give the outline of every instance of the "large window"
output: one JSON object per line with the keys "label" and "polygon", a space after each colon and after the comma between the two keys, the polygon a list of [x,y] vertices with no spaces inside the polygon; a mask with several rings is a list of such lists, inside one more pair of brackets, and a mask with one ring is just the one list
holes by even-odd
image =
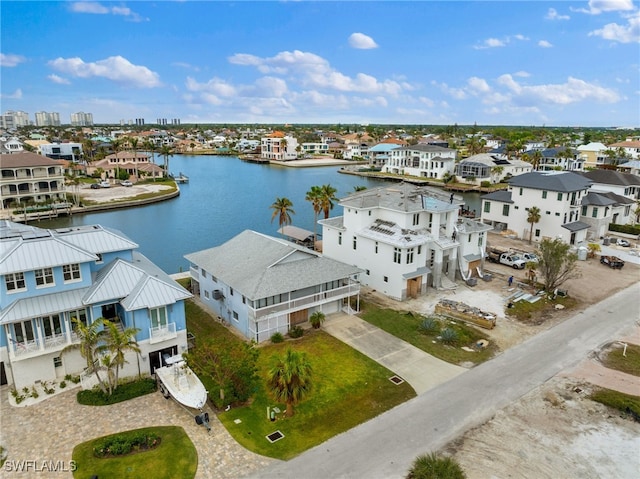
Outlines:
{"label": "large window", "polygon": [[67,282],[78,281],[81,279],[80,270],[79,264],[72,264],[68,265],[63,265],[63,273],[64,281]]}
{"label": "large window", "polygon": [[598,216],[598,208],[594,206],[592,212],[592,216],[593,218],[597,218]]}
{"label": "large window", "polygon": [[7,291],[10,292],[24,290],[26,289],[26,286],[24,278],[24,273],[20,272],[18,273],[11,273],[5,275],[5,280]]}
{"label": "large window", "polygon": [[542,198],[545,199],[547,198],[547,191],[542,191]]}
{"label": "large window", "polygon": [[165,327],[167,326],[167,312],[165,306],[158,308],[150,309],[151,324],[152,328]]}
{"label": "large window", "polygon": [[418,213],[414,213],[413,216],[413,224],[414,226],[419,224],[419,220],[420,214]]}
{"label": "large window", "polygon": [[42,318],[43,325],[45,337],[49,337],[53,336],[57,334],[61,334],[61,323],[59,315],[55,314],[56,315],[47,316]]}
{"label": "large window", "polygon": [[394,253],[393,262],[399,264],[401,263],[401,249],[399,248],[394,248]]}
{"label": "large window", "polygon": [[490,207],[491,203],[489,201],[485,201],[484,204],[484,212],[486,213],[490,213]]}
{"label": "large window", "polygon": [[35,339],[33,327],[31,320],[27,321],[15,323],[14,322],[15,342],[22,343],[28,341],[32,341]]}
{"label": "large window", "polygon": [[44,269],[35,270],[35,274],[36,284],[39,287],[45,286],[54,285],[54,279],[53,272],[52,268],[42,268]]}
{"label": "large window", "polygon": [[75,319],[77,320],[85,326],[87,326],[87,313],[85,309],[81,309],[79,310],[69,311],[66,313],[70,319],[71,323],[71,327],[74,332],[78,328],[76,321],[72,321]]}
{"label": "large window", "polygon": [[509,216],[509,206],[508,204],[504,204],[503,207],[502,215],[505,216]]}
{"label": "large window", "polygon": [[414,259],[414,248],[409,248],[408,250],[407,248],[406,263],[409,264],[413,263]]}

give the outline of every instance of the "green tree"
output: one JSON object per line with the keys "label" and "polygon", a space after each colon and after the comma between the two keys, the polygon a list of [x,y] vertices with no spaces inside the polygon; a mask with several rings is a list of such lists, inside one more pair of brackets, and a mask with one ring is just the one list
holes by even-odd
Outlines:
{"label": "green tree", "polygon": [[270,207],[273,211],[271,219],[271,223],[277,216],[279,221],[279,227],[281,228],[284,226],[292,223],[291,215],[296,213],[293,209],[293,204],[288,198],[284,197],[277,197],[274,203]]}
{"label": "green tree", "polygon": [[138,159],[137,155],[139,142],[138,138],[134,137],[128,139],[128,141],[134,153],[134,164],[136,181],[140,180],[139,179],[138,166]]}
{"label": "green tree", "polygon": [[314,213],[314,244],[317,239],[317,224],[318,216],[322,210],[322,197],[323,195],[321,187],[317,186],[312,186],[310,190],[306,193],[305,200],[311,202]]}
{"label": "green tree", "polygon": [[367,189],[367,187],[362,185],[358,185],[353,187],[354,191],[355,192],[359,192],[363,191]]}
{"label": "green tree", "polygon": [[529,207],[527,221],[531,225],[530,227],[529,244],[531,244],[534,224],[536,224],[540,221],[541,217],[540,210],[538,207],[534,206],[530,208]]}
{"label": "green tree", "polygon": [[277,401],[286,403],[286,416],[291,417],[294,413],[293,407],[306,397],[310,392],[312,388],[313,374],[313,370],[305,352],[298,352],[289,347],[283,356],[274,356],[272,359],[272,365],[268,372],[267,387]]}
{"label": "green tree", "polygon": [[97,352],[103,355],[104,363],[107,368],[108,374],[108,394],[111,395],[118,385],[119,375],[120,371],[128,361],[126,359],[126,353],[131,351],[139,355],[141,351],[135,337],[140,330],[136,328],[127,327],[121,330],[113,321],[104,321],[104,333],[102,336],[104,343],[97,347]]}
{"label": "green tree", "polygon": [[335,206],[334,202],[337,201],[336,192],[337,194],[337,189],[333,188],[330,184],[326,184],[320,188],[321,206],[325,219],[329,218],[330,210],[332,210]]}
{"label": "green tree", "polygon": [[115,139],[111,142],[111,146],[113,150],[116,157],[116,178],[119,177],[119,162],[118,155],[123,145],[123,143],[122,139]]}
{"label": "green tree", "polygon": [[217,408],[221,408],[228,404],[235,403],[244,403],[250,398],[257,385],[258,379],[256,366],[260,351],[252,345],[244,342],[230,341],[222,337],[214,337],[186,355],[187,361],[196,374],[200,374],[210,376],[219,392],[217,396],[211,398]]}
{"label": "green tree", "polygon": [[107,387],[100,375],[100,370],[98,349],[104,336],[103,326],[105,322],[104,318],[98,318],[91,323],[86,325],[76,318],[72,318],[73,330],[79,341],[64,348],[61,352],[61,355],[73,350],[79,350],[80,354],[86,361],[86,372],[89,374],[95,374],[100,388],[103,393],[107,395]]}
{"label": "green tree", "polygon": [[309,321],[310,323],[314,329],[319,329],[324,322],[326,318],[325,314],[320,311],[316,311],[310,316]]}
{"label": "green tree", "polygon": [[553,291],[567,281],[567,280],[580,277],[580,273],[576,270],[577,255],[570,252],[570,245],[564,242],[560,239],[543,239],[539,245],[537,253],[539,259],[538,270],[544,282],[545,290],[549,292]]}
{"label": "green tree", "polygon": [[162,156],[164,160],[163,164],[164,174],[165,176],[169,176],[169,158],[174,155],[173,154],[172,149],[167,145],[163,145],[160,149],[159,154]]}
{"label": "green tree", "polygon": [[500,166],[495,166],[490,169],[490,172],[491,176],[495,177],[494,183],[498,183],[500,176],[503,172],[504,171],[504,167]]}
{"label": "green tree", "polygon": [[459,464],[452,457],[442,457],[435,453],[418,456],[414,461],[411,468],[407,474],[406,479],[465,479],[466,475]]}

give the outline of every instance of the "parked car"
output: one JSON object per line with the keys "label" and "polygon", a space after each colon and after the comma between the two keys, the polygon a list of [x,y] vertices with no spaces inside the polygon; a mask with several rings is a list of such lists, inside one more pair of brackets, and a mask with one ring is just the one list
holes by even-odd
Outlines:
{"label": "parked car", "polygon": [[100,188],[100,184],[98,183],[92,183],[90,186],[91,189],[98,189]]}
{"label": "parked car", "polygon": [[101,188],[110,188],[111,185],[110,185],[109,181],[105,180],[104,180],[99,183],[99,184]]}
{"label": "parked car", "polygon": [[619,246],[626,247],[630,247],[630,242],[624,239],[618,238],[616,241],[616,245]]}
{"label": "parked car", "polygon": [[128,180],[125,180],[120,182],[120,185],[125,187],[129,187],[133,186],[133,184],[132,182]]}
{"label": "parked car", "polygon": [[613,269],[621,269],[625,265],[624,261],[619,258],[615,256],[608,256],[604,255],[600,257],[600,263],[606,265]]}
{"label": "parked car", "polygon": [[522,259],[526,261],[527,263],[529,262],[538,263],[539,261],[538,256],[533,253],[528,253],[526,252],[521,254]]}

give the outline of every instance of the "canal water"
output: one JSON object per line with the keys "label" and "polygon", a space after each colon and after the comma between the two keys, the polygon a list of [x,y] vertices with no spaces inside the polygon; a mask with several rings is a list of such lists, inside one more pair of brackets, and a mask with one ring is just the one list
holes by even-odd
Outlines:
{"label": "canal water", "polygon": [[[184,258],[185,254],[219,245],[247,229],[278,237],[278,218],[271,222],[272,211],[270,207],[277,197],[288,197],[293,204],[292,224],[310,231],[314,230],[314,215],[311,203],[304,198],[312,186],[330,184],[337,189],[337,197],[341,198],[353,192],[356,186],[374,187],[388,185],[388,182],[339,173],[337,167],[292,168],[243,162],[236,157],[174,155],[170,160],[170,170],[175,174],[181,172],[189,177],[189,183],[180,185],[181,195],[175,199],[140,207],[115,210],[40,221],[32,225],[45,228],[98,224],[118,230],[140,245],[139,251],[169,274],[186,270],[189,264]],[[468,208],[479,210],[479,194],[464,193]],[[336,205],[330,216],[342,215],[342,209]]]}

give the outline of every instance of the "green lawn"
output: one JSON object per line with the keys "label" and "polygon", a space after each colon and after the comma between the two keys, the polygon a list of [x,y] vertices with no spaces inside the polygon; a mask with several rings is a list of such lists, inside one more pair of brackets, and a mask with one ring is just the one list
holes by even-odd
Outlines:
{"label": "green lawn", "polygon": [[191,479],[195,477],[198,461],[196,449],[182,427],[169,426],[140,429],[140,431],[150,431],[160,436],[161,442],[159,446],[152,450],[115,458],[96,458],[93,453],[93,444],[101,438],[97,438],[80,444],[75,447],[72,454],[72,458],[78,468],[72,475],[78,479],[88,479],[95,475],[100,478],[138,479],[146,477],[157,479]]}
{"label": "green lawn", "polygon": [[425,317],[415,313],[378,308],[368,302],[360,316],[364,320],[432,355],[449,363],[460,364],[467,362],[478,364],[491,359],[498,350],[497,346],[490,341],[488,347],[474,352],[469,352],[462,349],[463,346],[472,347],[481,339],[488,338],[482,331],[459,321],[447,320],[440,320],[441,328],[449,327],[457,331],[460,340],[454,345],[444,344],[437,338],[438,334],[425,334],[419,331],[419,327]]}
{"label": "green lawn", "polygon": [[[219,418],[234,438],[247,449],[262,455],[286,460],[340,433],[348,430],[415,396],[414,390],[406,383],[395,385],[388,378],[394,374],[372,360],[320,330],[306,333],[301,339],[262,347],[258,365],[261,382],[250,405],[220,413]],[[310,396],[294,408],[295,414],[290,418],[284,418],[285,405],[276,403],[269,397],[265,389],[266,375],[273,354],[282,354],[288,346],[307,353],[314,369],[314,388]],[[267,407],[277,406],[282,412],[273,423],[267,418]],[[272,444],[264,437],[278,429],[286,437]]]}
{"label": "green lawn", "polygon": [[631,413],[640,419],[640,396],[629,395],[618,391],[601,388],[598,388],[588,397],[592,400],[601,403],[624,413]]}
{"label": "green lawn", "polygon": [[609,368],[618,370],[625,373],[640,376],[640,345],[628,344],[626,351],[626,356],[623,356],[624,346],[622,345],[618,345],[613,349],[609,351],[603,361],[603,365]]}

